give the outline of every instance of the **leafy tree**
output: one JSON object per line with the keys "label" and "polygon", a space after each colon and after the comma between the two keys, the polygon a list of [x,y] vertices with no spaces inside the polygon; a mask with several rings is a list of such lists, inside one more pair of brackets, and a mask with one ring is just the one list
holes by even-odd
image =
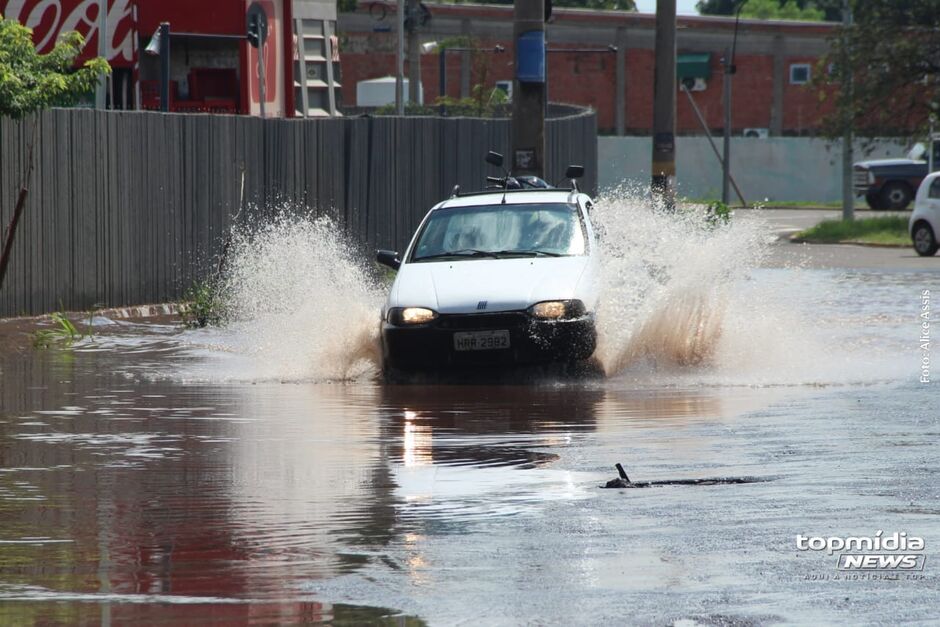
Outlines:
{"label": "leafy tree", "polygon": [[636,11],[635,0],[553,0],[553,6],[559,7],[610,10],[631,11]]}
{"label": "leafy tree", "polygon": [[74,63],[84,44],[84,39],[78,32],[72,32],[64,35],[49,54],[39,55],[32,41],[32,30],[13,20],[5,19],[0,15],[0,115],[19,118],[29,113],[48,107],[73,105],[97,86],[100,76],[110,72],[109,64],[102,58],[91,59],[78,69],[74,69]]}
{"label": "leafy tree", "polygon": [[793,0],[788,0],[781,3],[776,0],[750,0],[743,8],[741,12],[742,17],[747,17],[759,19],[782,19],[816,21],[821,21],[825,14],[813,5],[802,8]]}
{"label": "leafy tree", "polygon": [[[553,7],[579,8],[588,9],[636,11],[635,0],[552,0]],[[469,2],[475,2],[483,4],[491,4],[512,5],[514,0],[452,0],[456,3]]]}
{"label": "leafy tree", "polygon": [[[760,19],[784,19],[813,21],[841,19],[840,0],[748,0],[741,10],[741,17]],[[700,0],[696,5],[701,15],[734,15],[738,7],[742,4],[741,0]]]}
{"label": "leafy tree", "polygon": [[[13,20],[6,20],[0,14],[0,116],[20,118],[28,114],[48,107],[73,105],[97,86],[101,75],[111,72],[106,60],[98,58],[85,62],[81,68],[75,69],[74,63],[84,44],[83,36],[74,31],[63,36],[50,53],[39,55],[32,41],[32,30]],[[28,191],[27,183],[33,167],[33,149],[37,122],[33,121],[32,139],[28,148],[27,168],[11,220],[6,230],[0,261],[0,288],[5,277],[19,220],[23,212]]]}
{"label": "leafy tree", "polygon": [[734,15],[737,5],[740,0],[699,0],[696,5],[696,8],[701,15]]}
{"label": "leafy tree", "polygon": [[814,5],[819,9],[823,11],[825,21],[840,22],[843,17],[843,0],[795,0],[798,5],[802,8]]}
{"label": "leafy tree", "polygon": [[834,102],[833,111],[823,119],[825,135],[840,136],[847,123],[862,136],[920,134],[927,130],[931,122],[936,122],[940,113],[940,0],[854,0],[853,5],[854,24],[846,29],[841,28],[832,40],[831,52],[821,62],[814,81],[821,99]]}

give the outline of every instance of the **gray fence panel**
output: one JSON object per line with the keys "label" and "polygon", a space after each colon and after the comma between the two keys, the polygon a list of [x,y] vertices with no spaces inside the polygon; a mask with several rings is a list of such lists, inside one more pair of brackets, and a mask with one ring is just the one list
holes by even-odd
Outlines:
{"label": "gray fence panel", "polygon": [[[265,219],[283,209],[331,216],[354,244],[366,251],[380,247],[403,250],[416,226],[430,207],[449,195],[456,184],[466,191],[482,189],[486,175],[498,173],[482,160],[488,149],[504,153],[509,160],[510,122],[505,119],[364,117],[312,120],[266,120],[237,116],[213,116],[79,110],[52,110],[24,120],[0,119],[0,222],[4,228],[10,220],[25,171],[32,127],[37,123],[34,170],[6,281],[0,295],[0,316],[177,300],[196,279],[206,277],[217,265],[224,240],[242,206],[239,221]],[[586,166],[585,189],[596,190],[596,120],[593,113],[564,111],[567,117],[549,120],[546,130],[547,174],[553,183],[571,162]]]}

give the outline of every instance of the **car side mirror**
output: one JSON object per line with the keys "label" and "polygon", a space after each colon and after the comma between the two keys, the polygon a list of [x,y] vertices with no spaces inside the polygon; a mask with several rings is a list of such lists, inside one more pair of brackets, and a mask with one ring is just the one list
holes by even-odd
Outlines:
{"label": "car side mirror", "polygon": [[584,167],[580,165],[569,165],[566,170],[565,178],[570,179],[578,179],[584,177]]}
{"label": "car side mirror", "polygon": [[502,167],[503,161],[503,155],[490,150],[487,154],[485,159],[486,163],[493,165],[497,167]]}
{"label": "car side mirror", "polygon": [[398,252],[387,250],[377,250],[376,257],[377,262],[394,270],[399,270],[401,263]]}

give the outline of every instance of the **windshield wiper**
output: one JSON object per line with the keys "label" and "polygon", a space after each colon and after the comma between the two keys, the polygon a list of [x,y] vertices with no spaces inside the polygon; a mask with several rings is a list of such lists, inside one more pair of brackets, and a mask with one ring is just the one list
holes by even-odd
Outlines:
{"label": "windshield wiper", "polygon": [[530,255],[535,256],[558,257],[564,256],[562,254],[548,251],[531,249],[527,250],[521,249],[516,250],[505,250],[494,253],[496,255],[515,255],[526,256]]}
{"label": "windshield wiper", "polygon": [[460,249],[462,250],[452,251],[418,257],[414,259],[415,262],[449,257],[487,257],[498,258],[498,254],[491,251],[487,251],[476,249]]}

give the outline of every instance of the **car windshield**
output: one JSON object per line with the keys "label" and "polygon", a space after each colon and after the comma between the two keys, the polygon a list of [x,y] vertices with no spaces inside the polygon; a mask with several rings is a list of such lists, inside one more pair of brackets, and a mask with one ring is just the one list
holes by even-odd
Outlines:
{"label": "car windshield", "polygon": [[506,204],[438,209],[431,215],[419,237],[412,257],[413,261],[451,257],[455,258],[533,256],[558,256],[581,255],[585,253],[585,238],[576,207],[561,203],[546,204]]}

